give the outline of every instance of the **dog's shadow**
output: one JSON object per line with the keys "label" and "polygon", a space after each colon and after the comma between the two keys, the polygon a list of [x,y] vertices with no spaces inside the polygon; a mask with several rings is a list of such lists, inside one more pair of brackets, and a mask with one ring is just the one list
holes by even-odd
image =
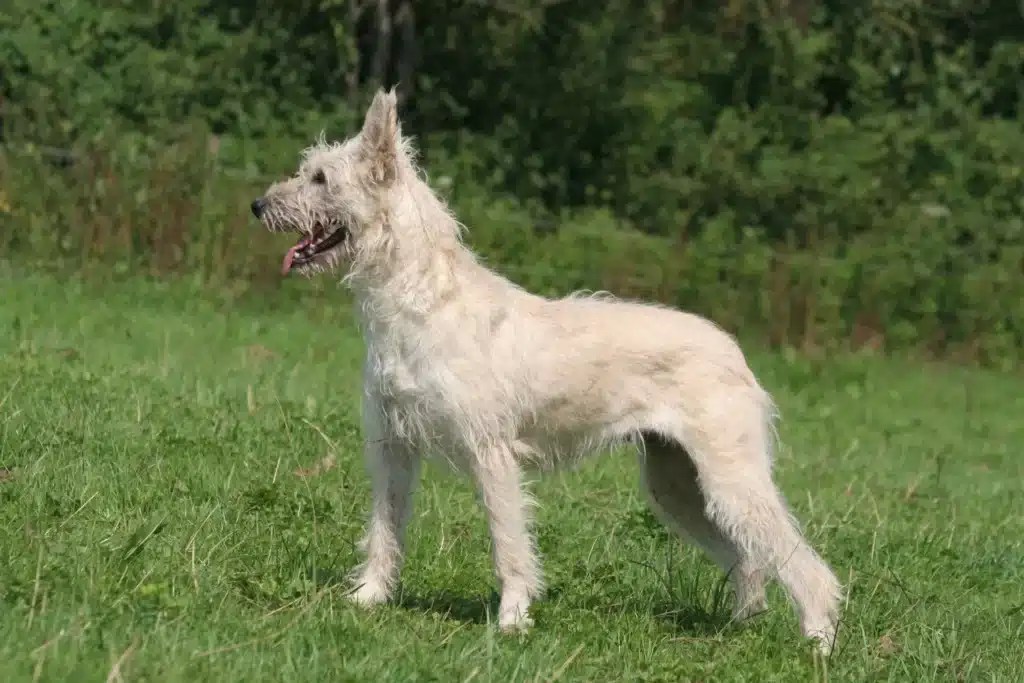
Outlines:
{"label": "dog's shadow", "polygon": [[709,610],[699,605],[670,602],[666,601],[655,604],[652,609],[653,616],[658,621],[668,627],[679,635],[697,638],[715,636],[736,626],[728,613]]}
{"label": "dog's shadow", "polygon": [[[701,604],[671,600],[670,595],[653,603],[645,610],[650,614],[651,618],[676,636],[699,638],[715,636],[735,626],[728,612],[724,612],[714,607],[709,608]],[[594,614],[613,619],[622,614],[624,606],[595,598],[583,601],[573,601],[572,610],[585,610]]]}
{"label": "dog's shadow", "polygon": [[403,590],[397,602],[397,607],[414,611],[437,614],[447,619],[475,625],[481,625],[496,621],[501,597],[494,591],[487,597],[468,598],[444,590],[430,596]]}
{"label": "dog's shadow", "polygon": [[[419,612],[436,614],[448,619],[472,625],[483,625],[496,622],[501,597],[494,590],[486,598],[482,596],[471,598],[445,591],[428,595],[403,590],[397,603],[400,608]],[[697,638],[712,637],[734,626],[727,610],[720,609],[718,605],[709,606],[676,602],[668,597],[651,605],[650,612],[653,618],[678,635]],[[622,607],[600,599],[572,600],[557,584],[548,587],[542,599],[534,605],[546,611],[548,606],[556,609],[565,605],[571,611],[584,610],[593,614],[612,618],[621,613]]]}

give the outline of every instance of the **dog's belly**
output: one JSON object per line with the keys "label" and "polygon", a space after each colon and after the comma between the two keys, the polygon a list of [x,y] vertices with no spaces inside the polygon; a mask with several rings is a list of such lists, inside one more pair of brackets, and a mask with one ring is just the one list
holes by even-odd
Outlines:
{"label": "dog's belly", "polygon": [[460,363],[441,364],[440,360],[413,362],[406,356],[379,354],[372,368],[373,392],[380,396],[389,434],[412,445],[425,456],[439,458],[460,469],[485,455],[487,449],[508,449],[524,467],[571,466],[586,456],[623,443],[636,428],[645,406],[615,400],[618,394],[607,390],[588,375],[575,380],[591,392],[571,386],[551,395],[535,394],[527,400],[512,387],[499,382],[471,381]]}
{"label": "dog's belly", "polygon": [[519,463],[529,469],[573,466],[584,457],[621,443],[624,439],[617,435],[598,429],[590,430],[566,429],[561,425],[535,423],[527,425],[510,421],[485,421],[474,424],[465,414],[441,410],[435,398],[421,391],[389,396],[382,406],[391,435],[415,447],[424,457],[442,461],[459,471],[469,471],[473,460],[486,456],[485,451],[491,448],[508,448]]}
{"label": "dog's belly", "polygon": [[539,422],[521,432],[515,442],[518,459],[526,466],[534,465],[545,469],[573,467],[585,458],[602,453],[628,442],[631,434],[630,429],[621,429],[595,425],[591,426],[576,425],[572,427],[557,423]]}

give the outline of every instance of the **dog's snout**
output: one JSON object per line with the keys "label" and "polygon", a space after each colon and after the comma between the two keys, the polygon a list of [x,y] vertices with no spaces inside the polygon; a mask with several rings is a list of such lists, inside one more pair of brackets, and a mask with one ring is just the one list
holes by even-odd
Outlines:
{"label": "dog's snout", "polygon": [[251,210],[254,216],[259,219],[262,215],[267,205],[267,201],[264,197],[260,197],[255,200],[251,203]]}

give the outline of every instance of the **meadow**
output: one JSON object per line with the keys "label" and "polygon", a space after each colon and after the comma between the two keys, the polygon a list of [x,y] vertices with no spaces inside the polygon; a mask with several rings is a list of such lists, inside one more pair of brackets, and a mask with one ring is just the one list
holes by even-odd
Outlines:
{"label": "meadow", "polygon": [[771,587],[769,611],[740,627],[728,622],[730,595],[711,562],[666,533],[645,509],[632,453],[615,453],[537,482],[539,540],[550,587],[530,635],[503,636],[492,626],[497,601],[484,519],[469,483],[437,466],[428,466],[419,491],[399,601],[374,613],[363,613],[345,602],[341,580],[354,562],[369,493],[361,458],[357,387],[362,348],[344,292],[300,280],[230,298],[186,283],[130,278],[115,283],[53,276],[3,262],[0,281],[0,681],[27,681],[502,681],[1024,681],[1024,464],[1024,398],[1020,375],[853,355],[824,359],[747,348],[752,364],[783,410],[777,478],[811,539],[849,587],[836,653],[825,662],[797,637],[796,620],[778,588]]}

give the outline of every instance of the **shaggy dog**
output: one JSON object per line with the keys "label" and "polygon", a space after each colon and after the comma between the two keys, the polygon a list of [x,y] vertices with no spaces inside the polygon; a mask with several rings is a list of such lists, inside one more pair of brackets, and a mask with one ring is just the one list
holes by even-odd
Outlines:
{"label": "shaggy dog", "polygon": [[741,619],[764,608],[764,581],[777,576],[795,604],[802,631],[829,652],[836,632],[841,589],[835,575],[803,538],[771,476],[774,403],[752,374],[736,341],[706,319],[660,306],[582,295],[553,300],[531,294],[483,266],[460,238],[461,226],[420,175],[407,139],[401,134],[394,92],[380,91],[368,109],[361,132],[340,144],[320,143],[307,150],[295,176],[272,185],[250,208],[269,230],[298,232],[300,239],[285,255],[282,270],[308,274],[340,268],[357,301],[366,344],[362,399],[366,458],[372,481],[372,510],[351,598],[364,606],[388,601],[399,578],[404,534],[422,455],[439,455],[474,479],[487,514],[500,593],[499,626],[506,631],[530,626],[529,606],[543,588],[539,560],[530,529],[529,501],[522,484],[523,469],[558,465],[627,441],[638,444],[642,477],[652,508],[671,529],[701,546],[730,577],[736,596],[735,616]]}

